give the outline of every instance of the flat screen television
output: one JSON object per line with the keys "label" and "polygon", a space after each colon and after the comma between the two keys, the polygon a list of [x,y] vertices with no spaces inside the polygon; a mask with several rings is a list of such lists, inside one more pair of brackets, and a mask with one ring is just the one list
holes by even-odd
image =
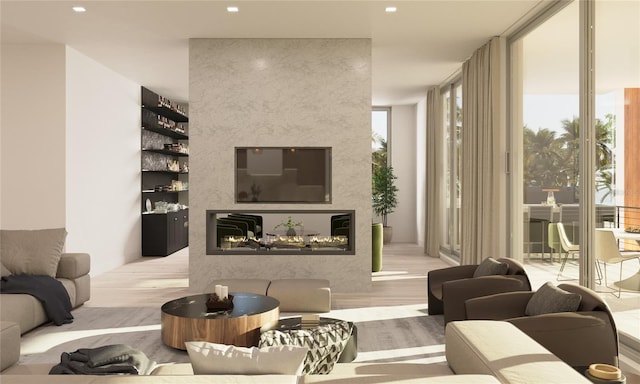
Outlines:
{"label": "flat screen television", "polygon": [[331,203],[331,148],[327,147],[235,147],[235,189],[236,203]]}

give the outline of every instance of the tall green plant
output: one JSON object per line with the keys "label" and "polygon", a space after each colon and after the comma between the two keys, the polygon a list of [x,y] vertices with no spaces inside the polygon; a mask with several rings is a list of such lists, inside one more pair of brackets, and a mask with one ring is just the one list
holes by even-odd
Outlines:
{"label": "tall green plant", "polygon": [[383,226],[387,227],[387,220],[388,214],[393,213],[394,209],[397,205],[397,195],[398,189],[395,185],[396,176],[394,175],[392,167],[385,164],[381,165],[374,165],[373,169],[372,202],[374,212],[382,218]]}

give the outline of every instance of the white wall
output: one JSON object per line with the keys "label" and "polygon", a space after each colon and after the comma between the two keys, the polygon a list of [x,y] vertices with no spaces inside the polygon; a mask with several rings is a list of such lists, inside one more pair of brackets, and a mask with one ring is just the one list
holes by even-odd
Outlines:
{"label": "white wall", "polygon": [[65,45],[35,45],[2,45],[1,66],[2,81],[1,122],[1,168],[2,192],[0,208],[1,225],[3,229],[33,229],[59,227],[65,227]]}
{"label": "white wall", "polygon": [[393,227],[393,235],[392,242],[399,243],[418,243],[417,212],[416,198],[417,194],[416,179],[416,143],[417,139],[416,128],[416,105],[402,105],[400,106],[392,106],[391,129],[391,164],[397,177],[398,196],[398,205],[394,211],[388,218],[388,225]]}
{"label": "white wall", "polygon": [[[371,286],[371,41],[367,39],[191,39],[190,45],[190,286],[196,290],[202,289],[216,278],[303,278],[312,277],[329,279],[333,292],[368,291]],[[206,255],[205,213],[207,209],[281,210],[286,209],[331,210],[356,210],[356,255],[276,255],[272,256]],[[332,146],[332,203],[326,204],[236,204],[234,198],[234,146]]]}
{"label": "white wall", "polygon": [[141,124],[140,99],[140,86],[72,48],[67,48],[66,85],[67,92],[66,169],[66,204],[67,250],[90,253],[92,261],[91,274],[95,276],[131,261],[141,256],[140,134]]}

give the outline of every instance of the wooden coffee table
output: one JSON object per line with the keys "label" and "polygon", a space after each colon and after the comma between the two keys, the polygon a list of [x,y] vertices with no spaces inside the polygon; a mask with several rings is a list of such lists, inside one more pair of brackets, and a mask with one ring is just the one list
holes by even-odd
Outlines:
{"label": "wooden coffee table", "polygon": [[277,323],[279,316],[279,300],[268,296],[248,293],[232,293],[234,306],[232,310],[211,312],[207,310],[206,302],[211,294],[202,294],[184,297],[164,303],[161,308],[161,334],[163,343],[174,348],[185,350],[185,341],[206,341],[215,343],[248,347],[258,345],[261,327],[270,323]]}

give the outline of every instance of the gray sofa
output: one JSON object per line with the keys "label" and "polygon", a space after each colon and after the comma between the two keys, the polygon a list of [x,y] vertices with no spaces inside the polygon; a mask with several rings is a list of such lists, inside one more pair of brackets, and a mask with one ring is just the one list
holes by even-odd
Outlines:
{"label": "gray sofa", "polygon": [[143,383],[259,383],[263,384],[278,383],[301,383],[352,384],[369,383],[374,384],[400,382],[404,384],[425,383],[510,383],[519,384],[542,383],[591,383],[588,379],[565,363],[510,323],[499,321],[459,321],[448,323],[445,332],[446,363],[347,363],[337,364],[330,374],[300,376],[288,375],[194,375],[190,364],[175,364],[163,365],[155,369],[150,376],[129,376],[47,375],[50,365],[16,365],[1,373],[0,380],[3,384],[39,383],[45,381],[49,383],[96,383],[138,384]]}
{"label": "gray sofa", "polygon": [[[89,274],[90,266],[90,256],[86,253],[63,253],[60,259],[56,275],[56,279],[61,282],[68,292],[73,307],[74,309],[90,299],[90,278]],[[9,321],[19,324],[21,335],[49,321],[40,302],[31,295],[23,294],[2,294],[0,297],[2,304],[0,311],[0,320],[5,321]]]}
{"label": "gray sofa", "polygon": [[[2,323],[2,331],[0,335],[0,341],[2,348],[0,363],[0,368],[4,369],[18,361],[20,348],[20,335],[50,321],[49,320],[40,301],[29,294],[0,294],[0,319]],[[61,282],[67,291],[73,308],[78,307],[90,299],[90,256],[86,253],[63,253],[60,258],[57,267],[56,279]]]}

